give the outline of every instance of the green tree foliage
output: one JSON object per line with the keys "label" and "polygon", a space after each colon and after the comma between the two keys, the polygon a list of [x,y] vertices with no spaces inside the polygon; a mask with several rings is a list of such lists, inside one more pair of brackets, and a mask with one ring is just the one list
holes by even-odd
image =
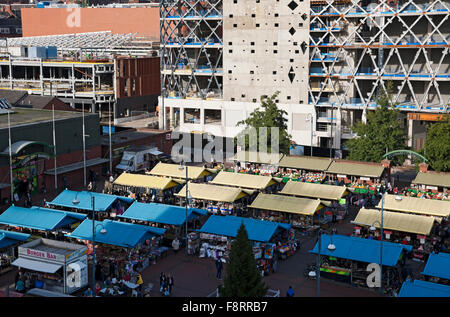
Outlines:
{"label": "green tree foliage", "polygon": [[388,93],[382,94],[377,100],[378,106],[375,111],[368,111],[366,124],[359,120],[351,129],[358,135],[345,143],[350,152],[347,158],[351,160],[375,162],[380,162],[386,151],[391,151],[406,148],[405,143],[407,139],[407,134],[406,129],[403,125],[399,111],[391,106],[391,86],[389,83],[387,86]]}
{"label": "green tree foliage", "polygon": [[432,169],[436,171],[446,172],[450,172],[450,115],[446,115],[442,116],[441,120],[430,125],[429,125],[427,133],[423,152],[425,156],[429,161]]}
{"label": "green tree foliage", "polygon": [[267,288],[262,279],[261,274],[257,268],[257,264],[253,252],[244,224],[242,223],[240,227],[236,238],[232,245],[229,262],[226,268],[226,274],[223,286],[219,287],[219,293],[221,297],[261,297],[265,296],[267,292]]}
{"label": "green tree foliage", "polygon": [[267,152],[271,152],[271,127],[279,127],[279,152],[285,154],[289,153],[291,135],[287,134],[287,112],[278,108],[275,101],[280,92],[276,91],[271,97],[263,96],[260,97],[261,106],[253,111],[247,119],[238,122],[236,126],[245,125],[245,129],[237,136],[245,136],[245,147],[247,148],[255,146],[250,143],[251,141],[248,135],[249,130],[252,128],[256,129],[258,144],[261,144],[260,140],[263,140],[264,134],[260,133],[259,127],[267,127]]}

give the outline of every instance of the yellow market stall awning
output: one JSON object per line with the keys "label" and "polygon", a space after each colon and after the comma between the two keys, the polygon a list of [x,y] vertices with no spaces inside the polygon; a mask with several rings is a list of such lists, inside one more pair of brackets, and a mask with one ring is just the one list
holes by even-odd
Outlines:
{"label": "yellow market stall awning", "polygon": [[414,184],[420,185],[424,185],[450,188],[450,173],[446,173],[428,172],[427,173],[419,172],[416,177],[412,182]]}
{"label": "yellow market stall awning", "polygon": [[279,165],[280,167],[296,169],[304,170],[321,171],[326,171],[330,165],[332,161],[328,158],[313,157],[303,156],[284,156],[280,161]]}
{"label": "yellow market stall awning", "polygon": [[[434,224],[435,218],[427,216],[407,214],[396,212],[383,211],[383,229],[393,230],[401,232],[425,235],[429,235]],[[368,226],[374,225],[375,227],[380,228],[381,218],[381,210],[362,208],[356,217],[352,222],[354,224]]]}
{"label": "yellow market stall awning", "polygon": [[326,172],[331,174],[335,174],[344,175],[347,177],[352,176],[364,177],[373,178],[381,178],[384,171],[384,166],[380,164],[371,164],[359,162],[337,161],[333,161],[328,168]]}
{"label": "yellow market stall awning", "polygon": [[131,187],[148,188],[154,189],[165,190],[173,187],[178,185],[180,183],[175,181],[171,178],[162,177],[147,175],[137,174],[123,173],[114,181],[113,185],[118,185]]}
{"label": "yellow market stall awning", "polygon": [[283,156],[283,154],[279,153],[270,153],[256,152],[244,151],[240,151],[235,154],[235,155],[233,159],[235,161],[253,163],[261,164],[276,165],[279,163]]}
{"label": "yellow market stall awning", "polygon": [[210,182],[210,184],[231,186],[252,189],[264,189],[270,186],[275,183],[275,180],[270,176],[253,175],[249,174],[237,173],[222,171]]}
{"label": "yellow market stall awning", "polygon": [[325,200],[338,200],[348,194],[347,188],[344,186],[338,186],[332,185],[301,182],[288,181],[280,193],[281,194],[297,196],[306,197],[317,198]]}
{"label": "yellow market stall awning", "polygon": [[[445,217],[450,217],[450,201],[437,200],[433,199],[428,199],[405,196],[385,195],[383,209],[408,213],[413,213],[432,216]],[[381,208],[381,201],[380,201],[376,208]]]}
{"label": "yellow market stall awning", "polygon": [[250,206],[247,207],[251,208],[275,211],[282,212],[305,215],[311,216],[315,214],[316,211],[320,210],[323,206],[320,200],[316,200],[304,198],[293,197],[281,195],[267,194],[260,193]]}
{"label": "yellow market stall awning", "polygon": [[[150,172],[150,175],[159,176],[178,178],[185,179],[186,177],[186,173],[185,169],[180,169],[180,164],[171,164],[159,162]],[[188,166],[188,179],[198,179],[210,174],[211,172],[203,167],[193,166]]]}
{"label": "yellow market stall awning", "polygon": [[[216,185],[200,183],[190,183],[188,188],[190,196],[194,199],[210,201],[222,202],[226,202],[230,203],[235,201],[248,195],[246,191],[239,188],[220,186],[221,185]],[[186,185],[175,195],[184,198],[186,195]]]}

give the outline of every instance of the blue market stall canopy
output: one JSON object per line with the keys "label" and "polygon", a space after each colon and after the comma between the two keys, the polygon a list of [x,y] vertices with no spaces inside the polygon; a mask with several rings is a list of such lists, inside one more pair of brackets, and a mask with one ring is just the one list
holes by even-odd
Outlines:
{"label": "blue market stall canopy", "polygon": [[[380,263],[380,241],[361,238],[338,235],[325,235],[321,235],[321,255],[329,256],[368,263]],[[382,255],[383,265],[392,267],[396,266],[402,254],[403,249],[409,252],[412,250],[412,246],[383,241],[383,253]],[[318,244],[317,242],[313,249],[308,252],[318,254]],[[336,246],[335,250],[331,251],[328,249],[328,245],[332,243]]]}
{"label": "blue market stall canopy", "polygon": [[201,229],[197,230],[200,232],[236,238],[238,230],[243,222],[247,231],[249,241],[269,242],[274,235],[281,230],[289,230],[291,226],[290,224],[286,224],[255,219],[230,216],[222,216],[212,215],[206,222]]}
{"label": "blue market stall canopy", "polygon": [[0,223],[6,225],[26,228],[45,231],[51,231],[73,223],[79,222],[86,218],[86,215],[70,212],[38,207],[24,208],[23,207],[11,206],[4,213],[0,215]]}
{"label": "blue market stall canopy", "polygon": [[[132,248],[148,239],[150,239],[155,236],[163,235],[166,230],[164,229],[122,222],[107,220],[102,221],[104,222],[95,221],[95,242],[128,248]],[[92,220],[86,219],[70,234],[66,234],[67,237],[85,240],[92,241]],[[103,228],[107,231],[104,233],[100,233]]]}
{"label": "blue market stall canopy", "polygon": [[450,280],[450,254],[444,253],[434,254],[436,253],[431,253],[429,257],[423,272],[422,274],[435,277],[442,278]]}
{"label": "blue market stall canopy", "polygon": [[450,286],[419,280],[410,281],[408,280],[403,283],[399,293],[398,297],[450,297]]}
{"label": "blue market stall canopy", "polygon": [[[105,194],[93,192],[88,192],[84,191],[80,192],[68,190],[66,189],[57,196],[53,201],[47,204],[54,206],[59,207],[73,208],[83,210],[92,210],[92,202],[91,193],[94,198],[94,205],[95,211],[99,211],[102,212],[107,210],[112,207],[115,202],[119,200],[128,203],[132,203],[134,200],[131,198],[119,196]],[[73,203],[76,197],[79,202],[77,205]]]}
{"label": "blue market stall canopy", "polygon": [[[180,226],[185,223],[186,215],[186,211],[185,207],[153,203],[146,203],[134,202],[126,211],[124,214],[119,216],[120,217],[137,220]],[[200,216],[206,215],[206,210],[194,208],[188,208],[188,220],[192,220]]]}
{"label": "blue market stall canopy", "polygon": [[15,245],[16,244],[20,242],[25,242],[30,236],[30,234],[28,234],[13,232],[2,230],[0,230],[0,249]]}

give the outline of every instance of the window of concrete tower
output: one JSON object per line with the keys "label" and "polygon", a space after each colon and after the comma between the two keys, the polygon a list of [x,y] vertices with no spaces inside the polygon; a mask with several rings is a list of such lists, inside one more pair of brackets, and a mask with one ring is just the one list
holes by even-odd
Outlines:
{"label": "window of concrete tower", "polygon": [[238,24],[233,24],[233,28],[234,26],[236,29],[237,25]]}
{"label": "window of concrete tower", "polygon": [[255,50],[251,50],[251,53],[255,53]]}
{"label": "window of concrete tower", "polygon": [[200,124],[200,108],[185,108],[184,111],[184,123],[199,124]]}
{"label": "window of concrete tower", "polygon": [[221,123],[221,110],[211,109],[205,109],[205,117],[204,124],[216,124],[220,125]]}

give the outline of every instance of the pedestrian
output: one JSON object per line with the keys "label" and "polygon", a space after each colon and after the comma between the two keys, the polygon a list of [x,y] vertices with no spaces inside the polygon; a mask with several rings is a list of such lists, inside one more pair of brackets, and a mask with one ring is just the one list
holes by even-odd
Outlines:
{"label": "pedestrian", "polygon": [[172,276],[172,275],[169,274],[167,278],[167,285],[169,293],[170,294],[172,294],[172,292],[174,284],[174,280]]}
{"label": "pedestrian", "polygon": [[286,293],[286,297],[294,297],[295,293],[291,286],[290,285]]}
{"label": "pedestrian", "polygon": [[34,284],[34,287],[37,288],[43,289],[44,287],[44,281],[42,279],[41,275],[38,275],[38,276]]}
{"label": "pedestrian", "polygon": [[88,289],[84,292],[84,296],[87,297],[93,297],[93,292],[89,286]]}
{"label": "pedestrian", "polygon": [[220,280],[222,279],[221,276],[223,266],[222,262],[221,257],[218,257],[216,261],[217,274],[216,277]]}
{"label": "pedestrian", "polygon": [[176,238],[172,241],[172,245],[175,255],[178,251],[180,246],[180,241],[179,243],[178,237],[174,237]]}
{"label": "pedestrian", "polygon": [[16,284],[15,290],[20,293],[24,293],[25,291],[25,284],[23,280],[23,278],[22,278],[18,280]]}
{"label": "pedestrian", "polygon": [[166,284],[166,277],[164,272],[161,272],[160,277],[160,292],[163,292],[163,290]]}

